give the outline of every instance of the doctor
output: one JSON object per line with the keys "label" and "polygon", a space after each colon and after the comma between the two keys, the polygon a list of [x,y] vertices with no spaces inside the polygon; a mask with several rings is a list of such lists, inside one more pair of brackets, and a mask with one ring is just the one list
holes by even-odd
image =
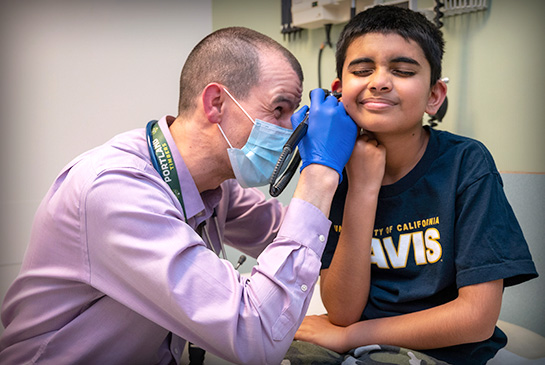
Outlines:
{"label": "doctor", "polygon": [[[290,52],[268,37],[248,29],[235,27],[218,30],[201,41],[190,54],[181,72],[179,116],[165,116],[156,123],[117,136],[105,144],[77,157],[61,172],[37,210],[30,243],[20,273],[6,295],[2,310],[2,322],[6,328],[0,341],[0,364],[32,363],[51,364],[178,364],[186,340],[234,363],[279,364],[306,312],[320,268],[320,259],[331,224],[326,217],[343,168],[352,151],[358,128],[333,96],[325,98],[322,90],[312,91],[308,133],[299,145],[304,166],[291,204],[286,208],[251,187],[266,184],[280,151],[295,124],[302,120],[307,106],[292,116],[301,99],[303,77],[300,65]],[[250,278],[241,277],[229,262],[218,258],[220,239],[259,260]],[[214,250],[200,236],[206,229]],[[215,213],[217,224],[210,218]]]}

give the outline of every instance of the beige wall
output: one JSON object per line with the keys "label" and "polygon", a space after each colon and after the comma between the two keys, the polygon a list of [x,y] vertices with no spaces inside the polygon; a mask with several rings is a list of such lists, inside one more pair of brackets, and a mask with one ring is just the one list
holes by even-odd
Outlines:
{"label": "beige wall", "polygon": [[61,168],[80,153],[106,141],[121,131],[144,127],[147,121],[177,112],[179,74],[185,58],[195,43],[212,30],[211,0],[165,0],[129,2],[121,1],[24,0],[0,3],[0,95],[1,135],[0,152],[1,158],[0,209],[0,302],[18,272],[30,235],[32,220],[38,205]]}
{"label": "beige wall", "polygon": [[500,171],[545,172],[545,145],[543,141],[545,134],[545,70],[542,66],[545,55],[543,36],[545,32],[545,2],[538,0],[511,1],[507,0],[493,0],[488,12],[446,18],[444,29],[447,45],[444,65],[445,75],[450,78],[448,98],[451,103],[443,128],[479,139],[491,150]]}

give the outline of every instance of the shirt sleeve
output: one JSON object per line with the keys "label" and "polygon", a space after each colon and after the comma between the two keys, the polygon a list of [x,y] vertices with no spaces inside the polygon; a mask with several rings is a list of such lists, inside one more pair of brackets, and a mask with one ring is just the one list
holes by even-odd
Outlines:
{"label": "shirt sleeve", "polygon": [[[292,340],[294,335],[306,312],[320,268],[320,259],[330,225],[329,221],[316,207],[302,200],[294,199],[287,210],[277,236],[258,258],[258,263],[249,278],[241,277],[229,262],[220,259],[211,251],[206,248],[201,238],[185,223],[172,195],[160,182],[135,171],[120,170],[103,172],[89,186],[82,198],[82,235],[87,248],[90,284],[120,303],[179,336],[235,363],[280,363]],[[239,230],[252,230],[252,226],[241,224]]]}
{"label": "shirt sleeve", "polygon": [[504,286],[515,285],[536,277],[537,273],[524,236],[513,211],[505,195],[500,175],[496,172],[489,172],[467,186],[463,186],[463,190],[458,195],[456,203],[456,227],[455,231],[456,247],[457,286],[460,287],[504,278]]}
{"label": "shirt sleeve", "polygon": [[[256,258],[273,240],[276,236],[286,213],[287,209],[276,199],[272,198],[267,200],[265,196],[260,190],[253,188],[243,189],[234,179],[225,181],[222,185],[223,189],[223,196],[221,201],[217,208],[218,219],[220,223],[220,228],[223,232],[225,243],[230,245],[250,256]],[[239,227],[251,227],[251,229],[242,229]]]}

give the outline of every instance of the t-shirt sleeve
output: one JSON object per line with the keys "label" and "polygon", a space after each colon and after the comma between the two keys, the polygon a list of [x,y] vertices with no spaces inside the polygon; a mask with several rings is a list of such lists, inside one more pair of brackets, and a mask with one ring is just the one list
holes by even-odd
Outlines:
{"label": "t-shirt sleeve", "polygon": [[537,272],[520,226],[504,192],[501,177],[497,171],[486,174],[470,184],[464,187],[463,191],[458,192],[456,204],[455,243],[457,276],[456,281],[458,287],[496,280],[504,278],[504,286],[515,285],[536,277]]}

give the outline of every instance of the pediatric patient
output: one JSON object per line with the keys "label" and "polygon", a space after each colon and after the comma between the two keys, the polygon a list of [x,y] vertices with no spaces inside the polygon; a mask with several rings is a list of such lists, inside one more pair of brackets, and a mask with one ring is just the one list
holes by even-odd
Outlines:
{"label": "pediatric patient", "polygon": [[[386,361],[390,363],[407,363],[411,359],[422,359],[427,363],[484,364],[508,341],[505,334],[496,327],[504,288],[537,277],[537,273],[521,230],[503,191],[502,181],[489,152],[479,141],[422,126],[423,113],[435,114],[446,96],[446,85],[440,78],[444,43],[441,32],[420,13],[392,6],[377,6],[358,14],[344,28],[337,45],[336,58],[338,78],[332,84],[332,90],[342,91],[342,101],[348,113],[362,130],[331,208],[332,231],[322,259],[321,294],[328,316],[306,316],[286,357],[293,363],[341,363],[346,356],[365,361]],[[297,113],[291,121],[302,118]]]}

